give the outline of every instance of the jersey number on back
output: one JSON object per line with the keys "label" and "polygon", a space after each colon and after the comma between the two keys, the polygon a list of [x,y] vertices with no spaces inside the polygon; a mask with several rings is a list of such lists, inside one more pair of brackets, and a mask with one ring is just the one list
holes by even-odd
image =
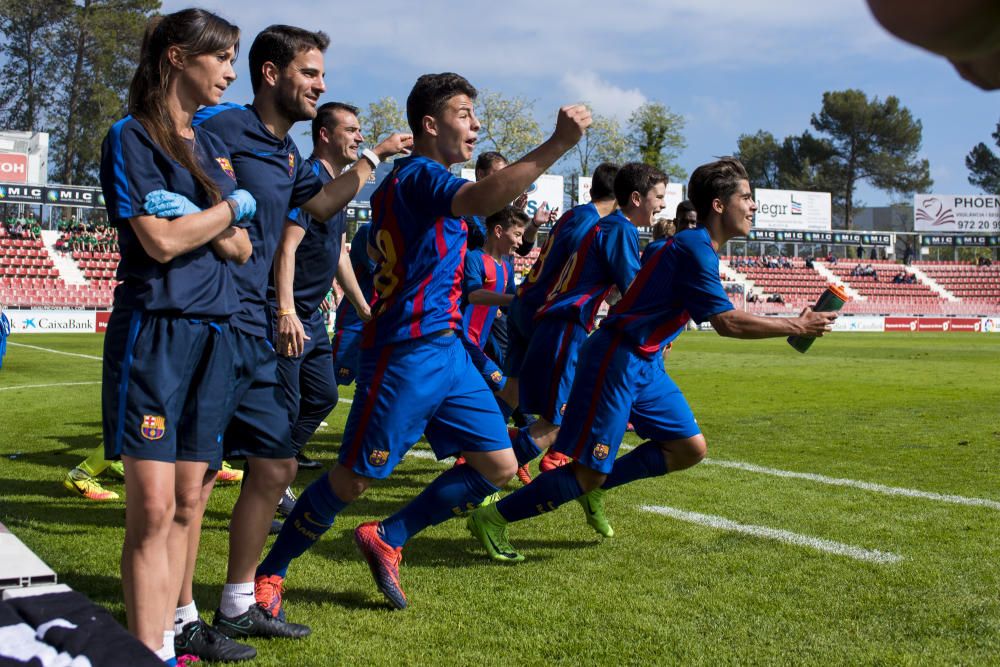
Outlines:
{"label": "jersey number on back", "polygon": [[547,300],[551,301],[560,295],[566,289],[575,270],[578,260],[578,253],[574,253],[567,261],[558,279],[553,288],[547,296]]}
{"label": "jersey number on back", "polygon": [[375,245],[383,257],[373,281],[380,300],[387,299],[395,290],[399,283],[399,279],[394,273],[398,258],[395,250],[390,232],[386,230],[378,230],[375,239]]}

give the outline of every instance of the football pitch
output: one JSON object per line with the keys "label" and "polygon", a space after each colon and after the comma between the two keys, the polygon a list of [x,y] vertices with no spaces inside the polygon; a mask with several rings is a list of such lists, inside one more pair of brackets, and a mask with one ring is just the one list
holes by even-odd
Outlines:
{"label": "football pitch", "polygon": [[[1000,640],[1000,336],[980,334],[831,334],[802,356],[782,340],[730,341],[710,333],[685,333],[676,343],[667,368],[687,396],[709,442],[709,459],[693,469],[616,489],[605,502],[616,536],[603,542],[586,524],[577,503],[511,527],[511,541],[528,559],[509,567],[490,562],[459,519],[429,529],[407,544],[400,576],[411,607],[394,612],[382,601],[350,536],[357,523],[390,515],[443,468],[420,443],[391,477],[342,513],[330,534],[290,568],[285,603],[290,620],[312,625],[313,635],[304,641],[256,641],[259,665],[321,665],[970,664],[998,664]],[[124,502],[97,504],[70,496],[60,484],[65,473],[100,442],[100,335],[15,335],[0,373],[0,520],[60,574],[58,578],[124,618],[118,567],[123,532]],[[194,594],[203,618],[211,620],[225,574],[228,516],[238,489],[216,488],[206,515]],[[327,464],[334,462],[353,392],[349,389],[306,451]],[[295,486],[300,491],[317,473],[302,473]],[[107,486],[123,494],[123,483],[107,479]],[[626,446],[640,444],[630,433]]]}

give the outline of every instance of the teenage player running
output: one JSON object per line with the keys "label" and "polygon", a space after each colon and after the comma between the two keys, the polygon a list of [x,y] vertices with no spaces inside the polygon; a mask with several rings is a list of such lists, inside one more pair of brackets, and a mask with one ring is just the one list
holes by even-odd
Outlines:
{"label": "teenage player running", "polygon": [[[246,456],[248,469],[231,517],[227,579],[213,625],[229,637],[304,637],[310,629],[270,616],[254,603],[254,572],[281,495],[294,478],[297,469],[290,434],[289,417],[277,371],[277,359],[272,346],[267,303],[267,286],[274,256],[288,212],[297,206],[317,220],[328,220],[356,195],[380,159],[399,152],[408,141],[383,142],[342,175],[326,184],[304,163],[288,132],[296,121],[315,118],[318,97],[325,91],[323,53],[329,42],[326,34],[278,24],[265,29],[254,40],[248,55],[254,99],[250,106],[230,104],[206,107],[197,114],[196,124],[216,133],[229,149],[239,185],[254,194],[259,206],[248,230],[254,251],[251,261],[234,273],[242,307],[232,320],[238,365],[238,379],[233,390],[235,411],[223,438],[227,456]],[[191,653],[214,660],[234,642],[202,641],[205,634],[193,630],[178,637]],[[177,625],[202,628],[191,596],[190,577],[178,603]]]}
{"label": "teenage player running", "polygon": [[[512,309],[513,321],[520,327],[533,327],[521,364],[518,382],[520,407],[527,413],[539,415],[538,421],[520,430],[513,441],[520,465],[532,459],[554,443],[558,434],[575,371],[579,349],[593,328],[598,307],[614,287],[623,293],[639,268],[638,226],[648,226],[662,209],[667,178],[662,172],[643,164],[632,163],[625,166],[614,176],[613,187],[628,187],[628,195],[616,200],[621,211],[613,211],[596,220],[593,214],[598,204],[615,207],[602,198],[617,195],[617,190],[596,193],[601,197],[592,208],[576,207],[572,218],[560,222],[544,259],[540,256],[539,279],[546,278],[540,286],[529,285],[524,294],[530,290],[536,299],[544,288],[544,300],[533,314],[531,323],[525,322],[527,298]],[[550,450],[539,466],[542,472],[569,462],[560,452]],[[602,188],[616,168],[602,165],[595,174],[594,189],[600,175]],[[561,260],[561,265],[549,266],[552,260]]]}
{"label": "teenage player running", "polygon": [[[821,336],[831,329],[835,313],[815,313],[806,307],[798,318],[765,318],[734,309],[721,284],[717,251],[728,239],[748,234],[756,207],[744,166],[731,157],[696,168],[687,191],[698,212],[700,227],[678,234],[650,257],[599,330],[584,344],[563,424],[554,448],[575,459],[575,463],[545,473],[495,505],[479,508],[468,517],[468,528],[496,561],[523,561],[507,538],[507,523],[536,516],[586,494],[599,520],[606,524],[600,505],[602,494],[614,487],[640,479],[683,470],[700,462],[707,451],[705,440],[681,391],[663,370],[657,353],[661,344],[679,336],[688,320],[709,321],[720,335],[745,339],[796,335]],[[629,420],[646,442],[616,462],[616,455]],[[624,174],[616,178],[616,192],[620,200],[628,197],[630,188],[620,187]]]}
{"label": "teenage player running", "polygon": [[331,527],[337,514],[357,498],[376,480],[386,478],[413,444],[425,433],[438,458],[462,454],[469,463],[443,472],[410,503],[384,521],[361,524],[354,530],[355,542],[367,561],[378,588],[396,609],[408,604],[398,578],[403,545],[416,533],[478,503],[512,478],[517,466],[499,409],[456,333],[462,328],[458,305],[468,230],[461,216],[489,214],[502,208],[579,141],[591,118],[583,105],[561,108],[552,137],[521,160],[475,184],[453,176],[447,167],[470,159],[479,127],[474,111],[475,87],[455,73],[421,75],[407,99],[407,118],[414,135],[414,156],[400,159],[372,197],[373,221],[369,230],[369,251],[379,262],[374,284],[378,294],[371,321],[365,325],[358,384],[336,466],[306,489],[258,571],[258,592],[271,594],[257,600],[278,616],[281,612],[281,585],[291,560],[304,552]]}
{"label": "teenage player running", "polygon": [[204,505],[222,458],[221,433],[225,425],[224,400],[233,383],[231,316],[239,310],[239,299],[230,260],[244,263],[253,251],[246,230],[240,227],[254,214],[255,202],[248,192],[237,189],[228,151],[222,140],[191,123],[199,106],[216,104],[236,76],[232,68],[239,37],[239,28],[204,10],[192,9],[150,19],[143,39],[138,66],[130,85],[127,116],[113,126],[103,142],[100,177],[110,222],[119,229],[120,261],[114,307],[105,337],[102,394],[103,431],[107,459],[123,459],[127,494],[121,572],[129,630],[168,664],[176,664],[172,616],[189,560],[193,566]]}

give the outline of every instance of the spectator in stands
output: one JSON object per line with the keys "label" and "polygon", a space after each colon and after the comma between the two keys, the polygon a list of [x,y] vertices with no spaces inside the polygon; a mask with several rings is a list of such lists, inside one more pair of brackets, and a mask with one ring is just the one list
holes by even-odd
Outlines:
{"label": "spectator in stands", "polygon": [[826,260],[828,263],[836,265],[837,261],[837,257],[833,254],[832,250],[827,257]]}
{"label": "spectator in stands", "polygon": [[792,265],[787,257],[781,254],[778,259],[778,264],[780,268],[785,269],[791,269]]}
{"label": "spectator in stands", "polygon": [[783,304],[784,302],[783,297],[779,293],[775,293],[767,297],[766,302],[770,303],[774,303]]}
{"label": "spectator in stands", "polygon": [[977,258],[977,266],[984,267],[988,267],[992,265],[992,259],[986,255],[982,255]]}
{"label": "spectator in stands", "polygon": [[807,256],[805,259],[805,264],[806,268],[810,269],[814,269],[814,257],[812,256]]}
{"label": "spectator in stands", "polygon": [[877,260],[878,258],[877,247],[873,246],[870,251],[869,255],[869,259],[872,260]]}
{"label": "spectator in stands", "polygon": [[904,248],[903,263],[908,266],[911,264],[913,255],[913,249],[909,242],[906,242]]}
{"label": "spectator in stands", "polygon": [[675,229],[675,234],[689,228],[695,228],[697,225],[697,214],[694,205],[688,200],[683,200],[678,205],[676,209],[674,221]]}
{"label": "spectator in stands", "polygon": [[757,294],[751,291],[746,297],[747,303],[756,303],[760,300]]}
{"label": "spectator in stands", "polygon": [[906,280],[906,271],[901,270],[892,278],[892,283],[897,284],[903,284]]}
{"label": "spectator in stands", "polygon": [[864,255],[864,248],[862,244],[859,244],[856,249],[856,255],[857,259],[863,259]]}

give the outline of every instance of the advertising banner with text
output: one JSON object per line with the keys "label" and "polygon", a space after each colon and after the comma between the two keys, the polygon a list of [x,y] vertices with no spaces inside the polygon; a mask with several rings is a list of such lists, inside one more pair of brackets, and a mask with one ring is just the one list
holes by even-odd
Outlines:
{"label": "advertising banner with text", "polygon": [[11,322],[11,334],[34,333],[94,333],[96,329],[96,315],[95,311],[73,310],[52,310],[31,309],[27,310],[9,310],[5,311]]}
{"label": "advertising banner with text", "polygon": [[831,193],[779,190],[757,189],[755,193],[758,209],[755,216],[754,227],[758,229],[780,230],[831,231],[832,225]]}
{"label": "advertising banner with text", "polygon": [[950,195],[916,194],[914,198],[914,230],[918,232],[929,232],[938,233],[957,232],[978,234],[995,233],[1000,232],[1000,195]]}

